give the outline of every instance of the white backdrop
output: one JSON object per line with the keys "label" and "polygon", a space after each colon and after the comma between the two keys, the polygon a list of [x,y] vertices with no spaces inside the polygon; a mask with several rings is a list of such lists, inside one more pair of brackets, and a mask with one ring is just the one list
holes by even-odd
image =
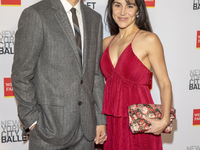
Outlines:
{"label": "white backdrop", "polygon": [[[173,89],[173,105],[177,111],[177,119],[173,122],[174,130],[170,135],[162,134],[164,150],[200,150],[200,48],[200,0],[146,0],[146,2],[153,4],[155,1],[155,7],[149,7],[148,10],[153,30],[160,38],[164,48],[166,62]],[[17,27],[18,20],[23,9],[39,1],[40,0],[21,0],[21,5],[19,0],[1,0],[0,11],[0,120],[1,124],[0,131],[1,135],[0,150],[26,150],[28,146],[27,142],[23,142],[20,126],[17,114],[16,103],[12,91],[12,87],[10,83],[11,69],[13,59],[14,47],[13,49],[14,37]],[[99,12],[104,18],[104,13],[107,2],[107,0],[86,0],[85,4]],[[153,86],[152,95],[155,103],[160,103],[160,97],[158,87],[154,79],[153,81]],[[7,2],[11,2],[19,5],[9,6],[2,6]],[[104,37],[109,36],[108,30],[104,29]]]}

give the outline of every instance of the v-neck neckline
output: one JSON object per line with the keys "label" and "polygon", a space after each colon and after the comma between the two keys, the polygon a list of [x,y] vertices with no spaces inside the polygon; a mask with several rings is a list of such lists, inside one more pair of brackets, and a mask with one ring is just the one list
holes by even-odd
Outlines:
{"label": "v-neck neckline", "polygon": [[114,71],[117,66],[118,62],[121,57],[121,56],[124,52],[127,48],[128,49],[129,46],[131,46],[132,43],[138,33],[139,33],[140,29],[135,33],[135,34],[133,38],[128,46],[126,46],[126,47],[122,52],[118,58],[116,65],[114,66],[111,59],[109,49],[112,42],[116,36],[117,35],[115,35],[109,44],[107,48],[110,62],[111,62],[113,69],[114,69]]}
{"label": "v-neck neckline", "polygon": [[109,50],[110,44],[107,48],[109,59],[113,69],[115,70],[121,57],[126,50],[126,48],[127,50],[130,45],[131,47],[131,42],[122,52],[119,57],[115,66],[113,65],[110,55]]}

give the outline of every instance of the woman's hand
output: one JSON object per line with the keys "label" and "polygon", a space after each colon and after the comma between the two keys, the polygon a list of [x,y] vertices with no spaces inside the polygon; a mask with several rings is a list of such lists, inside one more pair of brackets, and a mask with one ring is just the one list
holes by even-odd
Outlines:
{"label": "woman's hand", "polygon": [[96,137],[94,141],[95,141],[95,144],[103,144],[107,139],[106,125],[97,125],[96,130]]}
{"label": "woman's hand", "polygon": [[145,116],[145,120],[146,120],[151,123],[151,129],[148,129],[150,130],[143,132],[146,133],[151,133],[155,135],[160,135],[169,124],[169,119],[161,119],[161,120],[150,118]]}

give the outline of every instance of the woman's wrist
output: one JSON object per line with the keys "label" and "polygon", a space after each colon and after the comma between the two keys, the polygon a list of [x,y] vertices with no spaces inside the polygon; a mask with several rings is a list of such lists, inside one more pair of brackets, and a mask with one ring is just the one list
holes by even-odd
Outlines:
{"label": "woman's wrist", "polygon": [[161,119],[166,126],[169,124],[170,120],[170,118],[168,117],[164,117]]}

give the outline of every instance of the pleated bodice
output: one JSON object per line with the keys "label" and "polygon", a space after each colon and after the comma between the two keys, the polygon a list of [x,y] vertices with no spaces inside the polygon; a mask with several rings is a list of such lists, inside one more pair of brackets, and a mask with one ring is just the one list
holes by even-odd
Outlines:
{"label": "pleated bodice", "polygon": [[121,54],[115,67],[113,65],[110,58],[109,51],[109,46],[106,48],[103,54],[101,59],[100,64],[101,69],[106,81],[105,89],[104,93],[103,114],[112,115],[116,117],[127,117],[128,115],[128,106],[133,104],[142,103],[153,103],[152,97],[151,97],[149,88],[150,78],[150,71],[143,64],[134,53],[132,49],[131,43],[130,43]]}

